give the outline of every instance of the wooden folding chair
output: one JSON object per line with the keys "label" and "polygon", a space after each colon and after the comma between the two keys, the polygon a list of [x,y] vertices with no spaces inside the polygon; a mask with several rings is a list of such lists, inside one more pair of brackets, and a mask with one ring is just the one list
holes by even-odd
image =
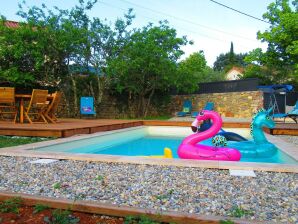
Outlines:
{"label": "wooden folding chair", "polygon": [[7,87],[0,87],[0,115],[3,120],[4,118],[3,114],[4,115],[8,114],[13,115],[14,119],[13,120],[14,124],[16,121],[17,113],[17,109],[15,105],[15,88]]}
{"label": "wooden folding chair", "polygon": [[26,118],[29,122],[30,124],[35,123],[37,123],[32,121],[34,115],[35,116],[38,118],[35,120],[40,120],[41,117],[44,122],[44,123],[48,123],[45,117],[45,111],[46,111],[49,104],[48,100],[47,102],[48,90],[45,90],[33,89],[31,99],[28,105],[25,110],[25,116]]}
{"label": "wooden folding chair", "polygon": [[55,115],[56,112],[61,99],[62,94],[60,93],[62,92],[57,91],[56,92],[52,94],[53,98],[45,113],[45,116],[50,122],[55,123],[58,121],[57,117]]}

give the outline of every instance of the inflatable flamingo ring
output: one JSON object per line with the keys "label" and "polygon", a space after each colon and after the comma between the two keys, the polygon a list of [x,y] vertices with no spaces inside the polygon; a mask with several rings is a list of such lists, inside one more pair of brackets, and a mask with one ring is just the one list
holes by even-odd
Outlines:
{"label": "inflatable flamingo ring", "polygon": [[224,147],[217,147],[198,144],[201,141],[212,137],[217,134],[220,129],[222,125],[222,120],[218,113],[214,112],[215,111],[201,110],[196,118],[196,120],[199,122],[203,121],[207,119],[211,119],[213,124],[208,130],[190,135],[183,140],[177,151],[178,155],[181,159],[187,159],[210,160],[220,160],[235,161],[239,161],[241,157],[241,153],[236,149]]}

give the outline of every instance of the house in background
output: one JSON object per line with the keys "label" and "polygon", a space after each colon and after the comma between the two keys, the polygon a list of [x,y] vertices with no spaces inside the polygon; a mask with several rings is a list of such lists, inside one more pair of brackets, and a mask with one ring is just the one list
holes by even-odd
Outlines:
{"label": "house in background", "polygon": [[236,80],[240,79],[243,75],[244,71],[244,69],[240,67],[233,66],[226,74],[226,80]]}
{"label": "house in background", "polygon": [[19,22],[14,21],[6,20],[4,23],[6,27],[11,28],[18,28],[20,26]]}

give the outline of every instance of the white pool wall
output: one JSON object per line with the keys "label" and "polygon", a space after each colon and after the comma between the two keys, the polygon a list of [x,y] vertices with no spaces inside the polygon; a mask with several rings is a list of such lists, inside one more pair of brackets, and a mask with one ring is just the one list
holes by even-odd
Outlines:
{"label": "white pool wall", "polygon": [[110,131],[106,132],[101,135],[72,141],[60,143],[43,147],[39,148],[36,148],[36,150],[45,151],[67,151],[72,150],[76,148],[83,148],[87,147],[91,145],[99,145],[102,147],[107,147],[127,142],[136,139],[144,137],[147,133],[146,128],[140,127],[136,127],[138,128],[133,128],[123,129],[115,131]]}
{"label": "white pool wall", "polygon": [[[103,148],[128,142],[137,139],[141,138],[148,135],[150,136],[169,137],[177,137],[184,138],[193,133],[190,127],[165,126],[164,126],[141,126],[143,127],[128,128],[115,131],[111,131],[105,132],[98,136],[94,136],[89,138],[85,138],[80,140],[76,140],[55,144],[42,147],[35,149],[41,151],[56,151],[65,152],[76,149],[79,150],[83,148],[85,152],[87,147],[93,145],[98,145]],[[250,138],[248,128],[228,128],[224,130],[237,133],[243,136],[243,137]]]}
{"label": "white pool wall", "polygon": [[[186,137],[191,134],[193,134],[193,133],[190,127],[186,127],[168,126],[148,126],[147,129],[147,133],[152,136],[165,136],[182,137]],[[252,138],[251,137],[250,134],[250,129],[248,128],[225,128],[224,130],[227,132],[233,132],[238,134],[248,139]]]}
{"label": "white pool wall", "polygon": [[156,136],[173,137],[185,137],[193,133],[189,127],[185,127],[167,126],[149,126],[147,127],[146,127],[148,135],[152,136]]}

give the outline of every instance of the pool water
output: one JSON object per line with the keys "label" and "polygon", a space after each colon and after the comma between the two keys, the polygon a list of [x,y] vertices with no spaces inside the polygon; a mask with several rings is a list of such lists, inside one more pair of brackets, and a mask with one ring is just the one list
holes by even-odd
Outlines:
{"label": "pool water", "polygon": [[[129,131],[119,132],[80,140],[48,146],[37,149],[39,151],[60,151],[70,153],[104,154],[109,155],[136,156],[141,156],[162,155],[165,147],[172,149],[174,159],[175,158],[179,158],[177,154],[177,150],[184,137],[192,133],[180,128],[172,129],[163,129],[157,128],[157,131],[153,128],[137,128]],[[278,163],[294,164],[298,164],[295,159],[292,158],[278,149],[277,152],[273,157],[259,158],[241,158],[241,161],[246,162]],[[210,138],[200,143],[207,145],[212,145]]]}

